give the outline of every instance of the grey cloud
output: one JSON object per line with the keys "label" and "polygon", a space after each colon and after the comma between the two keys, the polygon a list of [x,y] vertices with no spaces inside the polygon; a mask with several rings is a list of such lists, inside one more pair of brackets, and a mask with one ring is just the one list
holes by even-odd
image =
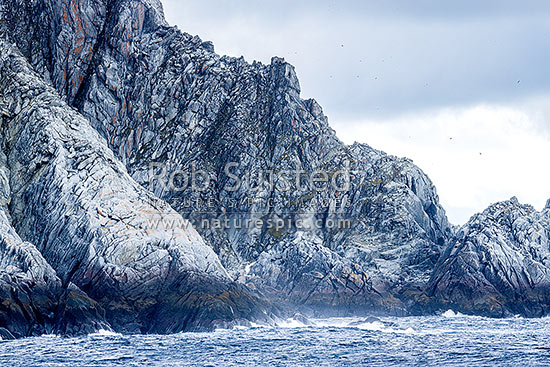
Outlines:
{"label": "grey cloud", "polygon": [[[430,1],[303,1],[296,3],[286,0],[271,2],[245,1],[182,1],[164,0],[167,16],[184,30],[213,40],[219,50],[232,50],[236,57],[243,53],[247,59],[258,58],[266,63],[275,52],[284,57],[296,66],[305,95],[319,100],[329,115],[336,118],[381,117],[440,106],[479,103],[506,103],[531,96],[548,94],[550,83],[550,73],[546,72],[546,62],[550,55],[550,3],[541,1],[460,1],[452,2]],[[223,38],[228,32],[234,35],[231,39]]]}
{"label": "grey cloud", "polygon": [[520,2],[515,0],[470,0],[452,1],[430,0],[391,0],[304,0],[298,1],[288,0],[268,1],[246,0],[223,0],[197,1],[163,0],[171,6],[177,5],[182,9],[200,11],[207,10],[211,17],[225,18],[229,15],[239,14],[254,15],[260,14],[268,21],[284,21],[292,17],[302,17],[308,14],[320,15],[329,13],[333,15],[346,14],[363,16],[367,14],[378,17],[404,17],[424,19],[433,18],[454,19],[509,15],[517,16],[538,14],[550,10],[550,3],[542,0],[524,0]]}

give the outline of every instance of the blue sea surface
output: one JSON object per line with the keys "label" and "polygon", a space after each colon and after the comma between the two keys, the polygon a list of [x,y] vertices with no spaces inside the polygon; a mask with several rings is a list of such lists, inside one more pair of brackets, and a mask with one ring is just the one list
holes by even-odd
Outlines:
{"label": "blue sea surface", "polygon": [[304,325],[291,319],[275,327],[256,326],[229,330],[219,330],[209,333],[183,333],[171,335],[126,335],[104,332],[76,338],[66,338],[55,336],[43,336],[10,341],[0,341],[0,365],[5,366],[231,366],[440,366],[550,366],[550,318],[526,319],[522,318],[496,319],[458,315],[450,311],[441,316],[389,318],[368,322],[360,318],[344,318],[314,319],[312,325]]}

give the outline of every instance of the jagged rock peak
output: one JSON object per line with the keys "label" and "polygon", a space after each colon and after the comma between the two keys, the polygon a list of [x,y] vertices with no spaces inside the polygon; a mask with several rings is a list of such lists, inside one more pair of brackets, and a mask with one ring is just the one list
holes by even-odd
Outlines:
{"label": "jagged rock peak", "polygon": [[548,314],[550,306],[550,211],[546,209],[541,212],[536,211],[532,206],[522,204],[514,197],[509,200],[493,204],[481,213],[475,215],[459,230],[451,241],[434,272],[428,288],[428,296],[432,298],[432,305],[441,309],[453,309],[462,312],[492,316],[504,316],[516,314],[527,316],[540,316]]}

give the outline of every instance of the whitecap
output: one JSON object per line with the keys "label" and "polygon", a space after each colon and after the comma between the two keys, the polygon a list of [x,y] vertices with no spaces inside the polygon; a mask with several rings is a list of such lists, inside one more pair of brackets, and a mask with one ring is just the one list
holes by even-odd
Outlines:
{"label": "whitecap", "polygon": [[382,323],[378,321],[373,321],[375,322],[367,322],[360,324],[355,325],[355,327],[364,330],[378,331],[382,331],[386,328],[383,323]]}
{"label": "whitecap", "polygon": [[250,322],[250,328],[252,329],[261,328],[265,328],[270,329],[274,327],[271,325],[260,323]]}
{"label": "whitecap", "polygon": [[61,338],[61,335],[55,334],[42,334],[41,337],[46,338]]}
{"label": "whitecap", "polygon": [[287,319],[280,322],[276,325],[282,328],[296,328],[303,327],[307,326],[303,323],[295,319],[291,318]]}
{"label": "whitecap", "polygon": [[115,336],[119,337],[123,335],[122,334],[114,332],[110,330],[101,329],[97,331],[97,332],[89,334],[89,336]]}
{"label": "whitecap", "polygon": [[250,328],[249,326],[241,325],[234,325],[233,328],[235,330],[246,330]]}
{"label": "whitecap", "polygon": [[446,311],[441,315],[444,317],[448,318],[457,317],[461,317],[466,316],[460,313],[461,312],[456,312],[456,313],[451,309],[450,309]]}
{"label": "whitecap", "polygon": [[364,330],[375,331],[379,331],[385,333],[411,334],[415,333],[415,331],[411,326],[406,329],[389,327],[378,321],[374,321],[369,323],[369,322],[357,325],[354,327]]}

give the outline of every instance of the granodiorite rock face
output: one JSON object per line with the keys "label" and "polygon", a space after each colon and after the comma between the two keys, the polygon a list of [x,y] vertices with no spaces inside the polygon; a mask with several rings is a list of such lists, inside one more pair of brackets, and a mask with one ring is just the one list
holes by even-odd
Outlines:
{"label": "granodiorite rock face", "polygon": [[450,243],[434,273],[429,285],[428,294],[434,298],[435,306],[447,309],[451,307],[462,312],[500,317],[519,314],[534,317],[546,315],[550,309],[550,201],[542,212],[536,211],[532,206],[520,204],[515,197],[507,201],[494,204],[481,213],[473,216],[456,234]]}
{"label": "granodiorite rock face", "polygon": [[11,47],[1,40],[0,72],[2,76],[0,85],[3,107],[2,143],[9,168],[9,185],[11,189],[9,208],[14,227],[21,236],[35,245],[65,284],[72,281],[105,308],[107,319],[115,329],[137,332],[170,332],[211,327],[242,318],[252,319],[265,313],[260,301],[241,286],[232,282],[214,253],[191,226],[171,228],[151,228],[147,222],[159,213],[177,215],[166,203],[156,198],[132,180],[97,133],[82,116],[62,102],[51,87],[47,86],[28,66],[25,60]]}
{"label": "granodiorite rock face", "polygon": [[[278,57],[267,65],[216,55],[211,44],[167,26],[159,3],[154,1],[123,1],[89,2],[39,1],[17,14],[32,21],[23,25],[16,22],[10,27],[36,33],[36,39],[13,37],[36,67],[43,70],[61,95],[82,113],[105,138],[119,159],[126,164],[132,176],[194,223],[198,231],[213,248],[232,275],[272,297],[310,305],[373,308],[399,313],[406,312],[409,293],[419,293],[452,232],[430,180],[408,160],[395,158],[364,145],[345,146],[336,137],[315,100],[301,100],[298,80],[293,67]],[[300,172],[307,178],[319,169],[332,179],[342,171],[352,171],[347,189],[341,190],[327,184],[321,188],[310,184],[298,186],[293,179],[286,191],[279,185],[264,185],[253,190],[248,187],[232,190],[233,183],[225,168],[233,162],[231,173],[238,177],[258,177],[260,171],[270,170],[280,180],[282,171]],[[203,219],[236,220],[258,219],[291,222],[304,218],[321,225],[315,231],[284,227],[275,231],[265,228],[217,228],[201,225]],[[203,171],[211,183],[203,192],[188,187],[178,190],[167,188],[166,183],[174,172],[190,173],[193,169]],[[328,228],[332,220],[346,220],[350,222],[345,228]],[[164,177],[150,172],[150,164],[161,164]],[[49,28],[45,30],[31,19],[45,19]],[[342,176],[336,187],[343,187]]]}
{"label": "granodiorite rock face", "polygon": [[[0,138],[0,216],[0,338],[4,339],[8,338],[41,335],[47,333],[74,335],[96,331],[101,328],[109,329],[104,313],[98,303],[90,298],[73,283],[67,280],[62,281],[35,246],[31,243],[23,241],[13,227],[9,212],[12,196],[12,186],[15,182],[10,182],[11,172],[4,150],[7,142],[3,134]],[[4,130],[9,114],[3,103],[0,109],[0,124]],[[2,66],[9,51],[0,40],[1,60]],[[4,78],[6,74],[2,68],[0,74]]]}
{"label": "granodiorite rock face", "polygon": [[22,241],[9,223],[9,219],[2,208],[0,215],[0,337],[4,339],[13,337],[34,336],[50,333],[70,335],[75,335],[92,332],[102,328],[109,329],[100,306],[72,283],[63,283],[33,244]]}
{"label": "granodiorite rock face", "polygon": [[[3,150],[6,164],[0,180],[8,182],[4,206],[8,222],[22,238],[33,243],[64,284],[73,283],[104,307],[111,326],[126,331],[167,332],[224,325],[240,319],[269,319],[272,308],[262,297],[286,303],[333,311],[372,311],[400,314],[432,311],[453,305],[464,311],[497,315],[509,312],[531,315],[547,313],[543,292],[548,267],[535,240],[516,241],[512,227],[499,224],[492,233],[485,233],[493,222],[469,223],[458,232],[449,224],[431,181],[411,160],[391,156],[363,144],[345,145],[338,140],[316,100],[303,100],[294,67],[275,56],[268,65],[215,54],[213,45],[167,25],[158,0],[0,0],[2,11],[0,31],[16,45],[3,44],[1,99]],[[548,222],[536,219],[536,228],[548,231]],[[500,261],[523,253],[517,261]],[[474,232],[484,233],[488,241],[483,242]]]}

